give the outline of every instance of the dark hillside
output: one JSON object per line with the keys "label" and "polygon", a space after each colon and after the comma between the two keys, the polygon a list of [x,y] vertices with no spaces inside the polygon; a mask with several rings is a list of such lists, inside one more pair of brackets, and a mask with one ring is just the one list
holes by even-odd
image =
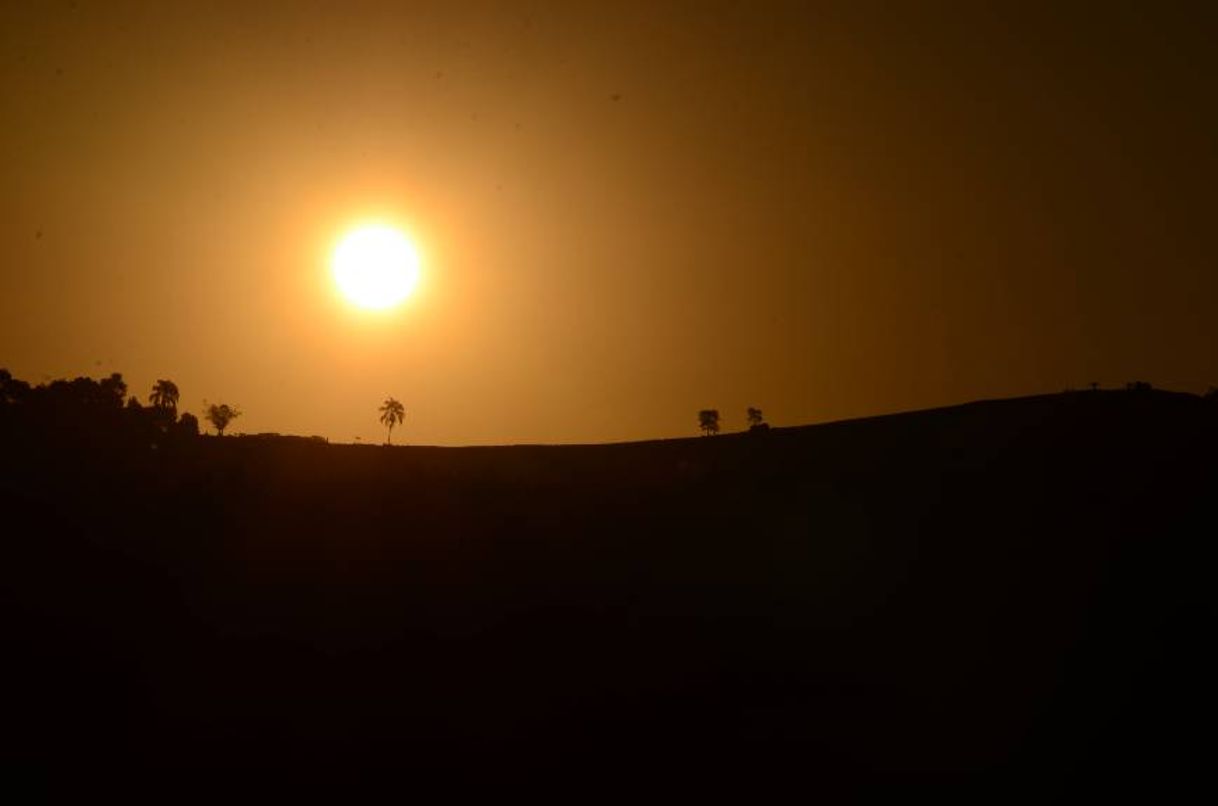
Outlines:
{"label": "dark hillside", "polygon": [[1215,671],[1203,648],[1215,616],[1210,564],[1218,406],[1193,396],[1132,390],[1080,393],[1001,401],[764,433],[600,446],[465,448],[338,446],[291,438],[194,438],[143,448],[45,433],[8,420],[2,472],[4,597],[15,624],[9,646],[6,758],[49,768],[96,760],[171,767],[270,766],[316,760],[328,767],[396,765],[439,770],[496,767],[517,774],[611,764],[618,777],[652,767],[836,780],[1046,772],[1082,780],[1116,764],[1167,775],[1201,765],[1202,693]]}

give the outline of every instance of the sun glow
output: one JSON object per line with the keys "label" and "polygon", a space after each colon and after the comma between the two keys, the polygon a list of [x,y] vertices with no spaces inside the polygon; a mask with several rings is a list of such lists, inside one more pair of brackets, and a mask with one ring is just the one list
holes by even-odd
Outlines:
{"label": "sun glow", "polygon": [[382,225],[371,225],[358,228],[345,235],[334,250],[332,258],[332,271],[336,284],[345,298],[358,307],[373,310],[384,310],[403,302],[412,292],[419,279],[419,259],[416,250],[404,234],[393,227]]}

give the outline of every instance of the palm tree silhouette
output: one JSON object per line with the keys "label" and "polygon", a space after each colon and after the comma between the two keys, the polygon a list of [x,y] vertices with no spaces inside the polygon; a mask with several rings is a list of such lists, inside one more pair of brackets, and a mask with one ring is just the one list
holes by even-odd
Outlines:
{"label": "palm tree silhouette", "polygon": [[179,391],[177,386],[172,381],[166,380],[158,380],[154,386],[150,397],[150,401],[156,408],[168,410],[176,413],[176,408],[179,397]]}
{"label": "palm tree silhouette", "polygon": [[718,433],[719,429],[719,411],[712,409],[699,411],[699,426],[703,433],[707,436]]}
{"label": "palm tree silhouette", "polygon": [[391,444],[391,436],[393,425],[402,423],[404,418],[404,408],[402,404],[394,398],[387,398],[379,410],[381,413],[380,422],[388,427],[387,444]]}

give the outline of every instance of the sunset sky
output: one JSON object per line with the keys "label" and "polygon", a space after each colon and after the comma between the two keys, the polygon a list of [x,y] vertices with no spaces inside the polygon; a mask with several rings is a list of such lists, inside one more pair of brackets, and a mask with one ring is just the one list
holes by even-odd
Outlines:
{"label": "sunset sky", "polygon": [[[383,441],[376,408],[392,394],[407,410],[394,442],[434,444],[611,441],[697,434],[697,410],[718,407],[726,430],[743,429],[748,405],[782,426],[1138,379],[1191,392],[1218,384],[1218,115],[1215,11],[1173,4],[1011,4],[721,3],[140,3],[52,1],[0,5],[0,364],[27,381],[122,372],[142,401],[158,377],[178,383],[183,409],[200,413],[203,400],[236,404],[246,413],[230,429]],[[345,231],[374,219],[407,232],[420,256],[420,283],[402,306],[374,313],[354,307],[336,291],[329,256]]]}

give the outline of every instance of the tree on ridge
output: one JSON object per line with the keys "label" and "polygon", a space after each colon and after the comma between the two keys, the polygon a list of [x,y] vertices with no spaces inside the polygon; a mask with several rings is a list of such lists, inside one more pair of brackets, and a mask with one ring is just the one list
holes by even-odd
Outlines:
{"label": "tree on ridge", "polygon": [[749,407],[747,410],[747,421],[750,427],[759,427],[763,422],[763,414],[761,409],[753,407]]}
{"label": "tree on ridge", "polygon": [[223,432],[230,422],[241,414],[240,410],[233,406],[226,404],[212,404],[207,406],[205,414],[205,418],[216,428],[219,436],[223,436]]}
{"label": "tree on ridge", "polygon": [[391,437],[393,425],[402,423],[404,419],[404,406],[394,398],[388,397],[378,411],[381,411],[380,422],[388,427],[387,444],[391,444]]}
{"label": "tree on ridge", "polygon": [[720,417],[718,410],[713,409],[699,410],[699,426],[706,437],[718,433],[720,429],[719,421]]}
{"label": "tree on ridge", "polygon": [[179,389],[172,381],[160,379],[154,385],[149,400],[154,407],[172,412],[176,419],[176,409],[179,398]]}

